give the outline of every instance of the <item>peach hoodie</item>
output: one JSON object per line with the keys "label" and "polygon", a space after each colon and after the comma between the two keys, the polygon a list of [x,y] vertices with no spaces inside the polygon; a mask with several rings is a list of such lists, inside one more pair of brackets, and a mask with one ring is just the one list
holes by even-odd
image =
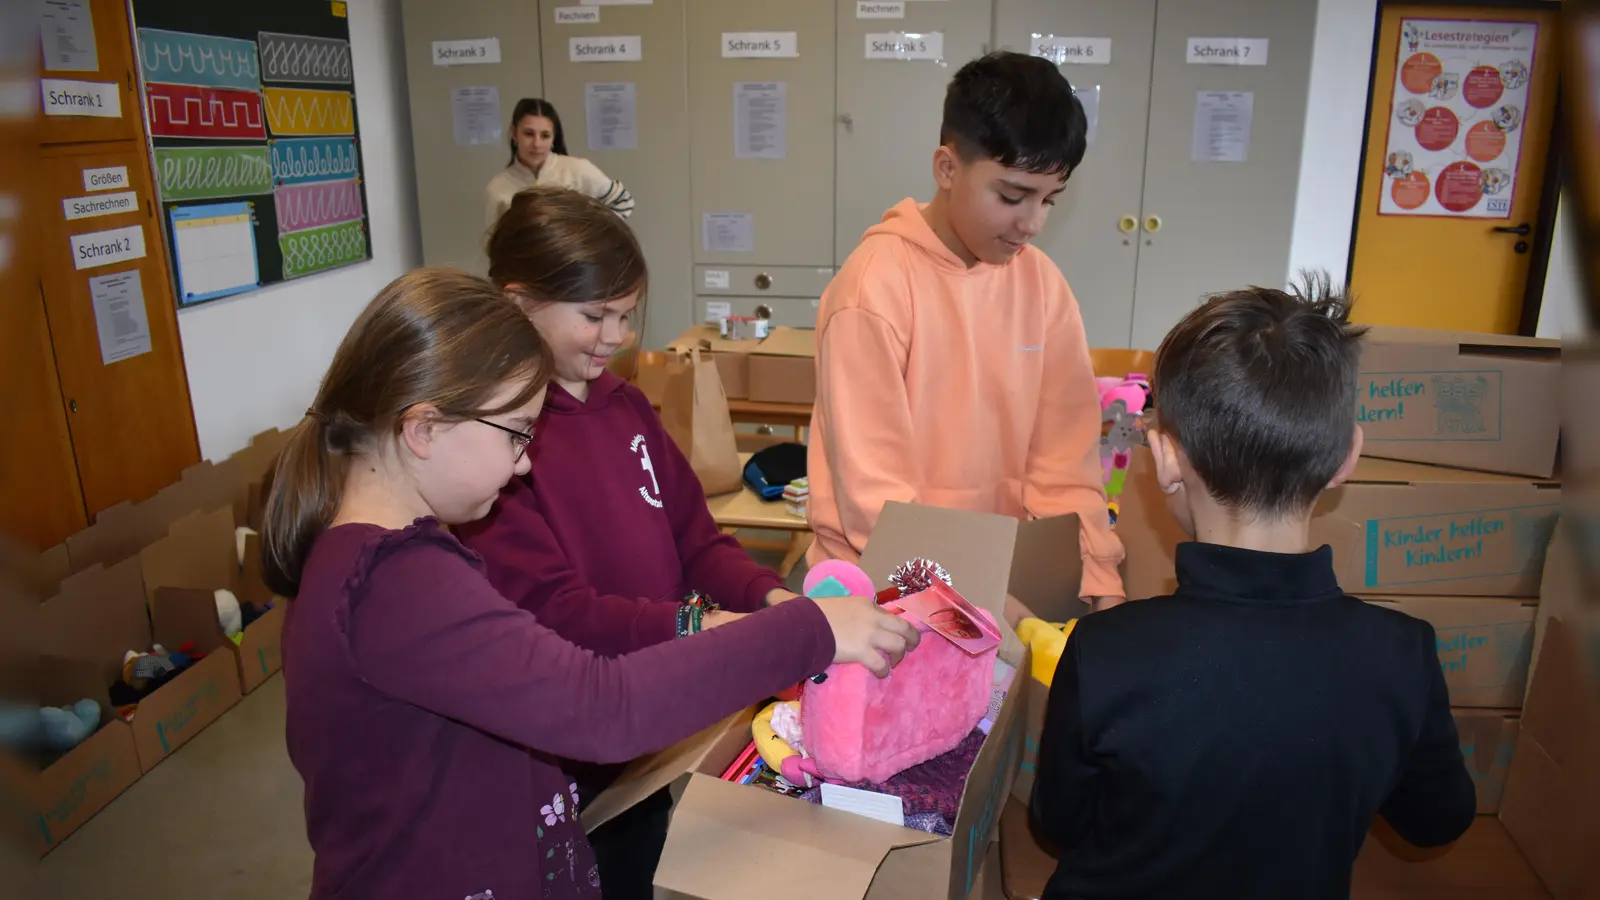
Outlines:
{"label": "peach hoodie", "polygon": [[1110,528],[1099,460],[1100,410],[1079,307],[1064,278],[1046,254],[1031,245],[1002,267],[980,263],[970,269],[941,242],[910,198],[887,211],[881,223],[869,229],[823,295],[818,316],[818,387],[808,458],[810,522],[817,536],[809,559],[857,559],[884,504],[892,500],[1027,518],[1077,512],[1082,521],[1083,597],[1124,595],[1117,568],[1124,551]]}

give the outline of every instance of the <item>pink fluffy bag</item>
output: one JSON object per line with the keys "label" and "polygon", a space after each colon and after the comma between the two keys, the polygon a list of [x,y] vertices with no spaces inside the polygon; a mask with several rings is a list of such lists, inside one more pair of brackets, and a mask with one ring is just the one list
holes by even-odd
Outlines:
{"label": "pink fluffy bag", "polygon": [[[805,745],[823,779],[836,782],[881,782],[898,773],[954,749],[976,726],[988,707],[998,646],[974,655],[957,646],[908,613],[900,616],[918,627],[923,639],[885,679],[879,679],[859,663],[830,666],[822,683],[805,683],[801,711]],[[995,626],[994,616],[978,608],[991,627]]]}

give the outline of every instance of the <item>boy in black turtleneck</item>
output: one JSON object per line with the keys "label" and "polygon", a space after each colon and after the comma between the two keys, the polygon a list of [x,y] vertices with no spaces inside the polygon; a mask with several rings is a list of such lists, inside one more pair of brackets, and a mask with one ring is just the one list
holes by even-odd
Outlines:
{"label": "boy in black turtleneck", "polygon": [[1173,513],[1194,540],[1176,548],[1177,593],[1099,612],[1078,622],[1054,676],[1040,748],[1032,811],[1036,828],[1062,850],[1061,862],[1044,895],[1049,900],[1120,898],[1347,898],[1354,861],[1375,814],[1382,814],[1401,836],[1420,847],[1448,844],[1468,829],[1475,811],[1474,786],[1460,753],[1430,624],[1346,596],[1336,581],[1330,548],[1309,542],[1311,511],[1320,493],[1346,480],[1360,453],[1363,435],[1353,419],[1361,330],[1347,324],[1348,304],[1322,276],[1294,293],[1254,288],[1213,297],[1185,318],[1161,343],[1153,373],[1160,428],[1149,435],[1158,480]]}

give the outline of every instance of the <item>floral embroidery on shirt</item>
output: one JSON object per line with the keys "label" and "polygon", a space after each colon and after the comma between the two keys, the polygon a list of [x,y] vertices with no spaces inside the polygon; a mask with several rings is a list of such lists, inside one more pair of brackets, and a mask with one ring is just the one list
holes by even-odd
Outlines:
{"label": "floral embroidery on shirt", "polygon": [[544,817],[545,826],[553,826],[558,822],[565,822],[565,800],[560,793],[554,795],[551,803],[542,807],[540,812]]}

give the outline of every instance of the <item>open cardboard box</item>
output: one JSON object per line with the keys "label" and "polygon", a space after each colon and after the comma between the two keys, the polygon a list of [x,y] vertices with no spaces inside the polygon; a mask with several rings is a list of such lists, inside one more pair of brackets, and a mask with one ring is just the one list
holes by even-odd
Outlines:
{"label": "open cardboard box", "polygon": [[1361,598],[1373,604],[1388,607],[1430,623],[1435,627],[1438,656],[1449,690],[1451,707],[1519,710],[1522,706],[1532,657],[1534,620],[1539,607],[1535,600],[1510,598],[1380,596],[1366,595]]}
{"label": "open cardboard box", "polygon": [[[1560,483],[1363,457],[1349,482],[1322,495],[1312,521],[1312,542],[1333,546],[1336,574],[1343,589],[1353,594],[1457,595],[1537,598],[1546,549],[1561,508]],[[1123,578],[1131,599],[1170,594],[1175,587],[1174,558],[1176,545],[1187,539],[1169,513],[1155,477],[1149,448],[1134,447],[1116,530],[1128,553]]]}
{"label": "open cardboard box", "polygon": [[[759,896],[766,900],[827,900],[831,898],[964,898],[991,889],[981,874],[996,834],[998,817],[1021,761],[1029,680],[1027,652],[1003,618],[1006,592],[1053,601],[1077,596],[1080,575],[1075,516],[1023,524],[1011,518],[892,503],[884,508],[860,565],[879,584],[897,565],[919,555],[941,562],[964,597],[994,614],[1003,637],[999,656],[1019,670],[969,776],[951,838],[909,829],[719,779],[733,757],[750,745],[750,709],[657,757],[640,761],[594,802],[585,818],[589,828],[687,773],[654,883],[668,895],[716,900]],[[1051,542],[1069,539],[1070,553]]]}
{"label": "open cardboard box", "polygon": [[1477,800],[1477,812],[1481,815],[1498,813],[1520,730],[1520,717],[1515,713],[1496,710],[1472,709],[1452,709],[1452,715],[1457,728],[1461,752],[1474,783]]}
{"label": "open cardboard box", "polygon": [[[118,716],[110,704],[104,667],[95,662],[52,655],[60,647],[50,646],[50,652],[39,660],[39,701],[45,706],[69,706],[87,698],[95,701],[100,708],[100,722],[95,732],[36,776],[35,799],[38,826],[35,833],[35,849],[40,857],[50,852],[142,776],[131,727]],[[89,578],[70,587],[75,592],[94,582],[92,573]],[[46,640],[54,644],[71,635],[59,633]],[[66,624],[55,614],[50,615],[56,627]],[[75,608],[80,605],[69,599],[67,604]]]}
{"label": "open cardboard box", "polygon": [[[172,649],[188,639],[202,647],[203,637],[180,630],[152,631],[138,558],[130,558],[109,568],[94,566],[65,580],[60,595],[41,606],[44,633],[57,636],[55,650],[71,657],[88,660],[97,666],[102,691],[119,680],[126,651],[148,652],[155,642]],[[233,655],[212,653],[140,702],[131,725],[139,765],[145,773],[238,702],[241,694]]]}
{"label": "open cardboard box", "polygon": [[1538,630],[1539,645],[1499,813],[1501,822],[1555,898],[1565,900],[1600,896],[1600,814],[1600,670],[1600,613],[1580,576],[1578,554],[1565,527],[1558,529],[1546,561],[1544,603],[1553,613],[1541,617]]}
{"label": "open cardboard box", "polygon": [[1371,328],[1364,340],[1358,384],[1357,417],[1366,434],[1365,453],[1373,456],[1545,478],[1555,474],[1560,428],[1561,342],[1521,337],[1380,326]]}
{"label": "open cardboard box", "polygon": [[183,634],[204,652],[222,651],[236,662],[239,686],[248,694],[281,668],[281,643],[286,604],[279,603],[244,629],[237,644],[226,635],[217,616],[214,591],[229,589],[241,604],[263,604],[273,598],[260,577],[259,535],[246,534],[242,561],[231,506],[224,506],[205,513],[193,512],[173,524],[166,535],[140,552],[144,586],[157,639],[170,650],[176,648],[162,634]]}

